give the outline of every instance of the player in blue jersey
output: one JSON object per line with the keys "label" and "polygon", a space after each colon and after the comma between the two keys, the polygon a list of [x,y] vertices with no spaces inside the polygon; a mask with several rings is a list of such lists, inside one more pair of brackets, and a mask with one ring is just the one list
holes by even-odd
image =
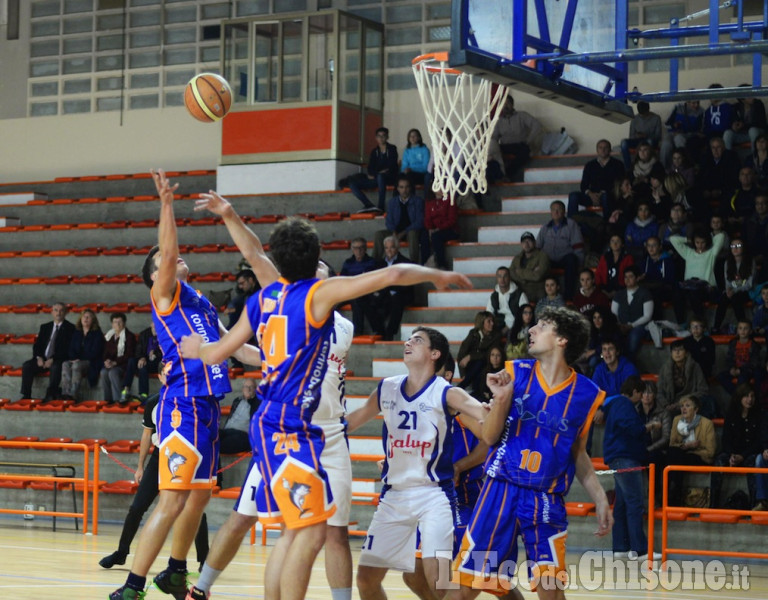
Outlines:
{"label": "player in blue jersey", "polygon": [[[166,381],[161,390],[156,423],[159,442],[159,502],[142,530],[133,563],[125,585],[109,595],[111,600],[139,600],[144,597],[147,573],[160,551],[171,528],[173,535],[168,567],[155,577],[154,582],[159,589],[179,600],[186,598],[186,558],[216,480],[215,471],[218,460],[218,442],[219,400],[231,390],[225,361],[206,366],[201,360],[184,359],[179,353],[182,336],[196,333],[210,341],[218,340],[220,333],[226,331],[218,320],[216,308],[200,293],[188,285],[189,268],[179,255],[177,232],[173,206],[174,194],[178,184],[172,186],[161,169],[152,173],[161,205],[158,229],[158,245],[147,255],[142,272],[144,282],[150,289],[154,323],[164,359]],[[239,350],[239,358],[250,365],[259,359],[255,348],[245,347]]]}
{"label": "player in blue jersey", "polygon": [[[331,313],[336,304],[391,286],[431,282],[441,289],[453,285],[472,287],[465,275],[410,265],[402,265],[353,277],[335,277],[322,282],[314,277],[320,250],[317,233],[306,220],[292,218],[279,223],[272,232],[269,243],[272,256],[281,278],[250,297],[240,320],[219,342],[205,344],[199,335],[190,335],[184,343],[184,356],[199,357],[207,364],[216,364],[234,352],[255,333],[261,349],[263,377],[258,392],[263,401],[251,424],[251,439],[254,455],[243,490],[234,511],[216,537],[200,580],[190,591],[190,599],[207,598],[211,582],[235,555],[243,535],[258,518],[265,523],[283,522],[287,528],[274,547],[266,566],[265,595],[267,599],[291,600],[304,598],[314,560],[325,540],[327,519],[335,512],[326,475],[318,460],[323,446],[321,429],[310,422],[318,403],[330,345]],[[229,228],[237,216],[227,202],[221,211],[233,239],[258,276],[268,260],[257,237],[246,227]],[[222,200],[217,193],[202,196],[199,206],[216,211]]]}
{"label": "player in blue jersey", "polygon": [[416,566],[417,529],[421,540],[421,563],[429,593],[439,596],[449,581],[439,581],[439,574],[447,574],[453,551],[453,526],[457,519],[457,502],[454,480],[453,417],[459,412],[466,423],[474,420],[476,431],[487,410],[462,389],[452,387],[446,380],[436,375],[450,355],[447,339],[438,330],[418,326],[404,345],[404,361],[409,374],[383,379],[362,407],[348,416],[349,430],[353,431],[382,412],[384,422],[382,435],[385,457],[382,473],[383,487],[376,512],[370,525],[358,566],[357,585],[362,600],[387,598],[381,583],[390,568],[413,573]]}
{"label": "player in blue jersey", "polygon": [[462,544],[462,552],[455,565],[454,581],[460,584],[459,590],[450,590],[446,597],[452,600],[472,600],[483,590],[502,595],[510,589],[517,559],[517,536],[522,535],[528,560],[533,564],[531,584],[541,598],[563,598],[562,589],[558,589],[558,579],[565,574],[565,546],[567,523],[564,498],[575,475],[596,504],[599,536],[606,535],[612,528],[612,515],[604,492],[597,479],[585,447],[588,432],[595,412],[605,396],[590,380],[576,373],[568,366],[583,353],[589,338],[589,326],[581,315],[567,308],[544,309],[537,324],[530,329],[529,352],[536,360],[508,361],[505,371],[488,375],[488,384],[493,394],[490,412],[483,424],[483,438],[492,448],[486,466],[486,479]]}

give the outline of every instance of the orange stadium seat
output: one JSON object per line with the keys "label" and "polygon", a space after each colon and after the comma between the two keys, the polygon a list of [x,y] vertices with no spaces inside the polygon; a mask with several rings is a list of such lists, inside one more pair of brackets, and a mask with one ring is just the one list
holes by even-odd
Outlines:
{"label": "orange stadium seat", "polygon": [[99,489],[101,493],[114,494],[119,494],[132,495],[136,493],[139,484],[134,481],[126,480],[118,480],[118,481],[107,483]]}
{"label": "orange stadium seat", "polygon": [[128,227],[129,221],[123,220],[117,220],[119,221],[114,221],[106,223],[101,224],[100,227],[102,229],[124,229]]}
{"label": "orange stadium seat", "polygon": [[98,203],[102,201],[102,198],[96,197],[86,197],[84,198],[80,198],[78,202],[80,204],[94,204]]}

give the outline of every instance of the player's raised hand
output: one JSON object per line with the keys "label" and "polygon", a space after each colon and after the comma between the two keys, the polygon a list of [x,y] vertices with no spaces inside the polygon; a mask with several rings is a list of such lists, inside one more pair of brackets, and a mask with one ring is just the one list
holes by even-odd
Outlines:
{"label": "player's raised hand", "polygon": [[231,203],[213,190],[209,190],[209,193],[201,193],[195,203],[194,211],[207,210],[217,215],[222,216],[231,208]]}
{"label": "player's raised hand", "polygon": [[151,169],[150,172],[153,178],[159,198],[163,202],[172,202],[174,193],[179,188],[179,183],[175,183],[172,187],[163,169],[156,169],[158,170]]}
{"label": "player's raised hand", "polygon": [[182,357],[189,359],[195,359],[199,358],[199,353],[200,347],[204,341],[201,335],[195,333],[188,336],[183,336],[181,340],[180,351]]}
{"label": "player's raised hand", "polygon": [[437,274],[434,280],[434,284],[438,290],[446,290],[453,286],[462,289],[470,289],[474,286],[466,275],[452,271],[444,271],[436,270]]}

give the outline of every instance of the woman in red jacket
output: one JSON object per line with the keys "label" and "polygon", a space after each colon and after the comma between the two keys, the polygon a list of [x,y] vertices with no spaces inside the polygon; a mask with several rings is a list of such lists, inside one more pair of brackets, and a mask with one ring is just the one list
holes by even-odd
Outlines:
{"label": "woman in red jacket", "polygon": [[448,266],[446,258],[445,247],[446,242],[459,238],[458,227],[458,208],[449,197],[443,198],[441,192],[434,193],[430,190],[426,190],[426,196],[424,226],[421,235],[421,249],[422,265],[427,262],[431,254],[434,254],[435,266],[440,269],[448,270]]}
{"label": "woman in red jacket", "polygon": [[624,272],[627,267],[635,263],[631,255],[626,253],[624,247],[624,242],[622,236],[618,234],[613,234],[610,239],[609,244],[609,248],[600,258],[595,274],[595,285],[602,291],[611,298],[620,289],[625,287],[624,282]]}

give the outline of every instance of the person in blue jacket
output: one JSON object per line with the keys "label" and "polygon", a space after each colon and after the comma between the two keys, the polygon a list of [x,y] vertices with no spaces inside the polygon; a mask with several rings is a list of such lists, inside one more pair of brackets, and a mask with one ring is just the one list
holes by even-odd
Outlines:
{"label": "person in blue jacket", "polygon": [[602,355],[602,361],[597,366],[592,376],[593,382],[605,392],[607,397],[613,396],[620,393],[621,387],[627,378],[632,375],[639,375],[637,368],[630,360],[621,355],[618,343],[614,340],[604,340],[601,347]]}
{"label": "person in blue jacket", "polygon": [[429,171],[429,167],[431,156],[430,150],[423,141],[421,133],[418,129],[413,128],[408,131],[407,138],[407,145],[403,152],[400,168],[400,173],[408,176],[414,189],[418,185],[423,185],[425,189],[425,197],[432,181],[432,175]]}

